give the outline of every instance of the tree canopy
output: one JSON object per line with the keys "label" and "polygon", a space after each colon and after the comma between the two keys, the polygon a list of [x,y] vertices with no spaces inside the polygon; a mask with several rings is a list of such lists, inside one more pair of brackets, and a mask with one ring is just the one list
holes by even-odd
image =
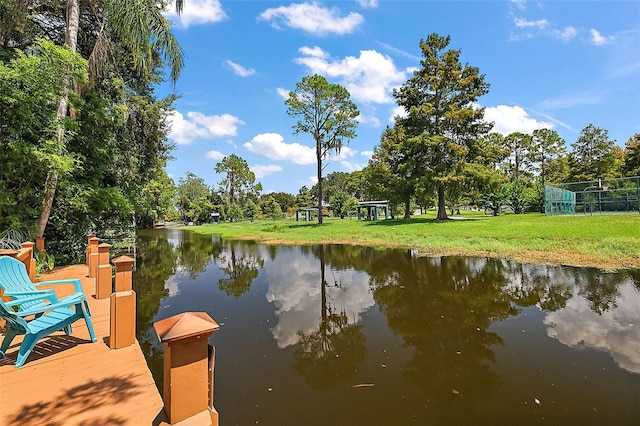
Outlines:
{"label": "tree canopy", "polygon": [[359,114],[358,108],[350,99],[350,94],[345,88],[337,84],[330,84],[324,77],[317,75],[307,76],[296,84],[296,89],[290,93],[286,102],[288,115],[300,118],[293,127],[295,133],[307,133],[311,135],[315,143],[317,166],[317,189],[318,223],[322,225],[322,179],[323,161],[331,151],[340,152],[343,144],[356,136],[357,123],[356,118]]}
{"label": "tree canopy", "polygon": [[[167,141],[167,116],[174,98],[157,99],[154,88],[164,77],[163,71],[166,64],[174,81],[182,65],[181,51],[157,2],[144,0],[122,2],[110,0],[90,2],[74,0],[41,2],[6,0],[0,3],[0,80],[3,85],[0,102],[10,102],[3,106],[3,126],[0,135],[3,174],[0,197],[0,228],[18,226],[29,229],[32,237],[44,234],[60,262],[72,261],[82,256],[86,232],[131,226],[134,216],[148,220],[148,203],[140,196],[148,183],[156,178],[163,179],[162,172],[172,147]],[[18,62],[25,66],[30,61],[32,72],[18,72]]]}
{"label": "tree canopy", "polygon": [[422,185],[436,188],[438,199],[438,210],[437,219],[447,219],[445,196],[446,187],[459,185],[464,176],[469,146],[472,142],[490,130],[491,124],[484,122],[484,108],[478,107],[476,103],[479,97],[487,93],[489,88],[478,68],[461,64],[460,57],[461,51],[453,49],[445,50],[450,42],[450,37],[432,34],[419,42],[423,58],[419,67],[400,89],[394,91],[396,102],[403,107],[407,115],[397,120],[406,131],[409,167],[408,174],[418,180],[422,179]]}
{"label": "tree canopy", "polygon": [[250,169],[246,160],[234,154],[230,154],[215,165],[215,172],[225,175],[221,181],[219,191],[223,198],[227,207],[237,204],[243,204],[246,199],[250,198],[255,201],[262,190],[262,185],[255,182],[256,176]]}

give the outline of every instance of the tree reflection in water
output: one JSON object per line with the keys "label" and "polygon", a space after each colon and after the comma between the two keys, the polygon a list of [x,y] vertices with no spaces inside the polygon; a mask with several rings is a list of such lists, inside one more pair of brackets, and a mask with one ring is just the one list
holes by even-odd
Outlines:
{"label": "tree reflection in water", "polygon": [[133,275],[133,288],[136,292],[137,300],[137,330],[136,335],[159,389],[162,389],[163,355],[163,349],[152,326],[159,309],[161,300],[169,295],[170,291],[166,284],[179,270],[187,274],[191,280],[196,279],[206,268],[209,263],[219,255],[222,246],[219,238],[204,238],[196,234],[186,233],[179,230],[138,230],[136,268]]}
{"label": "tree reflection in water", "polygon": [[264,265],[264,260],[257,252],[257,250],[251,250],[250,247],[257,248],[255,244],[248,247],[245,243],[239,251],[237,242],[230,241],[225,243],[225,250],[220,254],[219,261],[219,267],[228,277],[219,280],[219,287],[228,295],[237,298],[246,293],[250,288],[253,281],[258,275],[259,271]]}
{"label": "tree reflection in water", "polygon": [[[321,290],[320,322],[318,331],[310,333],[299,332],[300,338],[300,343],[294,354],[295,361],[294,366],[295,371],[303,377],[308,385],[315,389],[333,389],[338,383],[348,381],[356,375],[359,365],[365,357],[367,350],[361,324],[349,323],[345,309],[339,311],[327,301],[327,282],[325,276],[325,247],[321,245],[316,248],[320,264]],[[341,285],[336,282],[336,286]]]}
{"label": "tree reflection in water", "polygon": [[504,267],[500,262],[492,260],[479,260],[475,263],[459,258],[416,258],[407,253],[393,261],[394,267],[386,271],[380,270],[371,276],[371,284],[374,290],[374,298],[387,319],[391,329],[402,336],[406,345],[414,349],[413,359],[408,363],[405,372],[406,379],[423,389],[431,400],[447,405],[452,403],[451,394],[461,394],[478,404],[490,397],[500,382],[499,376],[491,371],[490,365],[496,359],[492,347],[502,344],[502,338],[488,329],[494,321],[502,320],[519,312],[509,296],[502,291],[507,281]]}

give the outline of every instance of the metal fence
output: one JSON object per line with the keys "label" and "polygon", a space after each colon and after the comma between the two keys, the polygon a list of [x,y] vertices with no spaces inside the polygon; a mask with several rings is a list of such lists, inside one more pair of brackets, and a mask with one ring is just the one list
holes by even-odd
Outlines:
{"label": "metal fence", "polygon": [[588,214],[622,212],[640,212],[640,176],[626,178],[610,179],[600,179],[596,181],[575,182],[560,184],[554,187],[546,185],[544,191],[545,214],[549,215],[564,214]]}

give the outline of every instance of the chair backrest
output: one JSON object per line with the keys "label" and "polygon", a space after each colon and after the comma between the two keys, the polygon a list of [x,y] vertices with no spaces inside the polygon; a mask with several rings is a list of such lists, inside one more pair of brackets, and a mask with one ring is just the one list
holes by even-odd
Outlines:
{"label": "chair backrest", "polygon": [[0,317],[4,320],[15,330],[20,334],[26,334],[27,330],[27,322],[23,318],[19,317],[14,313],[10,307],[6,306],[4,302],[0,298]]}
{"label": "chair backrest", "polygon": [[[0,287],[4,292],[19,291],[38,291],[38,290],[29,278],[25,265],[21,262],[9,256],[0,256]],[[38,305],[41,301],[29,301],[21,305],[21,309],[26,309],[32,306]]]}

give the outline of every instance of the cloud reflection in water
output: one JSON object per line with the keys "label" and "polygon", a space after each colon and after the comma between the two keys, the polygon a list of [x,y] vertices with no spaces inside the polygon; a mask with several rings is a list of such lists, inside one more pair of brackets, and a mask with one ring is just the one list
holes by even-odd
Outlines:
{"label": "cloud reflection in water", "polygon": [[620,296],[617,302],[617,307],[604,312],[600,315],[591,309],[587,300],[583,297],[577,294],[569,300],[566,307],[557,311],[547,314],[544,320],[548,335],[571,347],[577,347],[581,345],[601,351],[608,352],[620,367],[629,371],[640,374],[640,301],[632,284],[628,282],[620,287]]}
{"label": "cloud reflection in water", "polygon": [[[318,330],[321,320],[321,292],[320,261],[310,254],[302,256],[294,250],[282,249],[274,261],[265,265],[268,281],[267,300],[275,305],[278,321],[272,332],[279,348],[284,348],[300,342],[300,333],[310,333]],[[357,323],[360,319],[360,314],[375,304],[369,288],[369,277],[367,273],[350,270],[332,270],[328,264],[326,268],[327,292],[327,299],[337,312],[345,312],[349,324]]]}

